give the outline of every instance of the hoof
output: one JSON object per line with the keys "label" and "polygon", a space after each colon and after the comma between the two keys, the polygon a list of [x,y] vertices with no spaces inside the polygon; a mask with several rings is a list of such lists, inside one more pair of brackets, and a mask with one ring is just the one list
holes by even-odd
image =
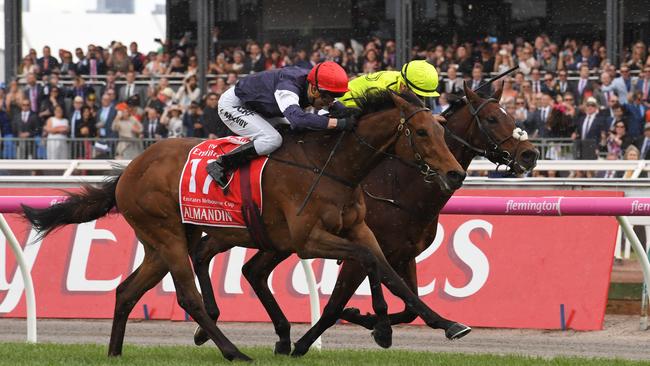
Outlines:
{"label": "hoof", "polygon": [[342,311],[341,315],[341,319],[347,320],[350,319],[356,319],[360,317],[361,316],[360,311],[358,308],[351,307],[353,308],[346,308]]}
{"label": "hoof", "polygon": [[308,352],[309,348],[310,347],[304,347],[302,346],[298,343],[294,343],[294,349],[292,353],[291,354],[292,357],[299,357],[303,356]]}
{"label": "hoof", "polygon": [[373,330],[375,326],[376,322],[376,318],[373,314],[366,313],[366,315],[361,315],[360,310],[356,308],[345,308],[342,313],[341,318],[342,319],[354,324],[360,325],[369,330]]}
{"label": "hoof", "polygon": [[378,345],[383,348],[387,348],[391,347],[392,343],[392,329],[389,324],[377,324],[371,334]]}
{"label": "hoof", "polygon": [[204,344],[205,343],[209,340],[209,337],[205,331],[199,326],[198,325],[194,333],[194,341],[195,345],[199,346]]}
{"label": "hoof", "polygon": [[289,355],[291,352],[291,342],[289,341],[279,341],[275,343],[274,354],[285,355]]}
{"label": "hoof", "polygon": [[446,337],[450,340],[460,339],[471,332],[471,328],[467,326],[460,323],[455,323],[449,327],[445,332]]}
{"label": "hoof", "polygon": [[224,356],[227,360],[232,361],[253,361],[253,359],[241,352],[238,351],[230,354],[224,354]]}

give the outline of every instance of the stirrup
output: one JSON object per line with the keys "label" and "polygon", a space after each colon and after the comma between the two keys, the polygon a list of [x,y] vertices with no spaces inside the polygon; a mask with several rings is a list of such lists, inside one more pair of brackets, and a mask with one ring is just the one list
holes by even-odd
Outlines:
{"label": "stirrup", "polygon": [[216,160],[216,161],[209,163],[206,168],[208,173],[213,179],[222,189],[226,188],[229,182],[227,172],[221,164],[220,160]]}

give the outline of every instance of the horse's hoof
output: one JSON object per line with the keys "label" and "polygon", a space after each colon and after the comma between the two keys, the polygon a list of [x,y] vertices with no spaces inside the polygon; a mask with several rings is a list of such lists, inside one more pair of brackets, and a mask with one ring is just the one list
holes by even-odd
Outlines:
{"label": "horse's hoof", "polygon": [[291,342],[289,341],[279,341],[275,343],[274,354],[285,355],[289,355],[291,352]]}
{"label": "horse's hoof", "polygon": [[209,337],[205,331],[199,326],[198,325],[194,333],[194,341],[195,345],[200,346],[207,342],[209,339]]}
{"label": "horse's hoof", "polygon": [[351,307],[353,308],[346,308],[342,311],[341,315],[341,319],[347,320],[348,319],[355,319],[361,317],[360,310],[357,308]]}
{"label": "horse's hoof", "polygon": [[446,329],[445,333],[446,337],[450,340],[454,340],[459,339],[463,337],[471,332],[471,328],[463,324],[459,323],[454,323],[447,329]]}
{"label": "horse's hoof", "polygon": [[299,341],[298,343],[294,343],[294,349],[292,353],[291,354],[292,357],[299,357],[303,356],[308,352],[309,348],[310,347],[304,347],[299,344]]}
{"label": "horse's hoof", "polygon": [[375,326],[376,322],[376,318],[373,314],[366,313],[366,315],[361,315],[360,310],[356,308],[345,308],[342,313],[341,318],[342,319],[354,324],[360,325],[369,330],[373,330]]}
{"label": "horse's hoof", "polygon": [[374,329],[371,333],[375,341],[379,346],[383,348],[387,348],[391,347],[392,343],[392,329],[389,324],[384,324],[378,323],[374,328]]}

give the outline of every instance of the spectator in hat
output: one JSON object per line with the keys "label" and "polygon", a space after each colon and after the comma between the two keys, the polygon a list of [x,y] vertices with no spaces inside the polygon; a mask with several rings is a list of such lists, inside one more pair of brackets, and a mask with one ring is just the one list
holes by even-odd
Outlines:
{"label": "spectator in hat", "polygon": [[183,122],[181,116],[183,112],[181,106],[176,103],[173,103],[165,109],[163,114],[160,119],[161,124],[162,124],[167,128],[168,132],[167,138],[175,138],[184,137],[185,135],[183,132]]}
{"label": "spectator in hat", "polygon": [[607,122],[600,116],[598,116],[599,106],[597,101],[593,96],[586,99],[585,108],[585,114],[579,117],[576,122],[576,131],[572,135],[572,140],[582,140],[599,141],[601,137],[601,132],[608,130]]}
{"label": "spectator in hat", "polygon": [[160,114],[162,114],[167,106],[170,105],[174,96],[174,93],[172,89],[168,87],[166,87],[160,91],[155,99],[150,100],[146,108],[147,109],[155,109]]}
{"label": "spectator in hat", "polygon": [[115,154],[116,159],[120,159],[129,160],[134,158],[143,151],[142,143],[139,138],[143,130],[143,125],[132,116],[126,103],[119,103],[116,107],[117,113],[116,117],[111,127],[113,131],[117,133],[119,141],[116,147]]}
{"label": "spectator in hat", "polygon": [[[92,112],[94,117],[97,118],[97,114],[99,110],[100,106],[97,104],[96,95],[94,94],[90,94],[86,99],[84,104],[90,108]],[[108,98],[111,104],[113,104],[113,103],[110,97]]]}
{"label": "spectator in hat", "polygon": [[144,112],[143,108],[141,108],[141,101],[139,95],[135,94],[137,95],[133,95],[127,99],[126,103],[130,110],[132,116],[138,120],[138,121],[142,122],[142,120]]}

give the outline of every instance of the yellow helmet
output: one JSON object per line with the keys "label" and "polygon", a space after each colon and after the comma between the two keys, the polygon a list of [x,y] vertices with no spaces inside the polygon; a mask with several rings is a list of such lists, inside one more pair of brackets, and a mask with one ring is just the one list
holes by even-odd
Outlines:
{"label": "yellow helmet", "polygon": [[425,60],[414,60],[403,65],[401,72],[401,76],[408,87],[410,89],[416,94],[423,97],[437,97],[440,95],[436,90],[438,86],[438,76],[436,68]]}

